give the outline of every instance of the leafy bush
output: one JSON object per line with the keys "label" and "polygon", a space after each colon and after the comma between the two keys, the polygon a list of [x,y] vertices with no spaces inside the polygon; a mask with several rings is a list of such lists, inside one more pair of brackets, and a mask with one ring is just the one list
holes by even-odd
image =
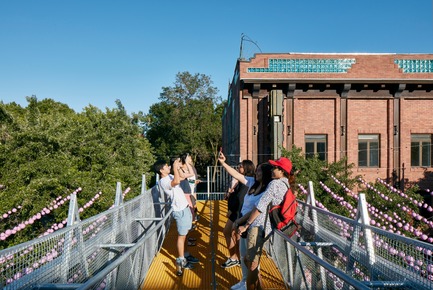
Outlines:
{"label": "leafy bush", "polygon": [[[419,203],[423,202],[423,197],[418,194],[419,190],[418,186],[414,185],[406,189],[404,193],[399,191],[380,179],[368,183],[359,176],[352,176],[352,172],[353,164],[346,164],[348,159],[343,159],[339,161],[331,163],[320,160],[316,157],[306,159],[301,149],[294,146],[291,151],[282,148],[282,155],[292,160],[294,168],[297,172],[296,177],[296,183],[306,188],[308,187],[308,182],[312,180],[316,200],[320,202],[327,210],[350,218],[354,218],[353,209],[356,209],[358,204],[357,194],[363,192],[369,205],[370,217],[372,220],[371,224],[413,238],[419,238],[423,232],[428,232],[428,226],[420,215],[420,208]],[[336,194],[351,206],[343,206],[341,200],[337,200],[331,193]],[[298,194],[298,198],[305,200],[308,196]]]}
{"label": "leafy bush", "polygon": [[[21,222],[41,212],[43,208],[48,207],[52,201],[61,196],[66,197],[78,188],[82,189],[77,195],[79,206],[84,206],[97,192],[102,192],[101,198],[81,214],[82,219],[89,217],[109,208],[114,202],[117,182],[121,182],[123,189],[130,187],[135,190],[127,194],[129,198],[139,194],[142,174],[149,173],[154,160],[150,143],[143,137],[142,129],[139,125],[140,115],[128,116],[119,100],[115,109],[106,109],[106,113],[92,106],[88,106],[80,113],[75,112],[67,106],[49,99],[39,101],[34,97],[30,97],[26,109],[14,104],[0,104],[0,182],[4,186],[0,192],[0,215],[14,208],[19,210],[3,219],[0,228],[0,232],[13,228]],[[58,223],[67,217],[68,206],[64,205],[44,215],[43,219],[33,223],[31,230],[24,229],[4,241],[0,241],[0,247],[4,248],[36,237],[53,223]]]}

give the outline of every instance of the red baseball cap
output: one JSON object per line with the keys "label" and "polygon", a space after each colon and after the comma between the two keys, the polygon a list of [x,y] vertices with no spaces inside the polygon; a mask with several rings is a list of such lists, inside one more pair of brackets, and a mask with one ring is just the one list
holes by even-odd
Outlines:
{"label": "red baseball cap", "polygon": [[275,160],[270,160],[269,163],[274,166],[278,166],[280,167],[289,174],[291,174],[290,173],[292,169],[292,163],[288,158],[284,157],[280,157],[279,159]]}

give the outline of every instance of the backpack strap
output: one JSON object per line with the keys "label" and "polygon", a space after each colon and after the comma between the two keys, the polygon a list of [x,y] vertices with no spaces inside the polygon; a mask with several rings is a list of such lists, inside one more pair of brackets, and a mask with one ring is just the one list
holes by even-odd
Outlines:
{"label": "backpack strap", "polygon": [[290,190],[290,185],[287,183],[283,181],[284,185],[286,185],[287,188],[286,193],[285,193],[281,202],[280,204],[281,206],[284,202],[285,197],[288,192],[289,188]]}
{"label": "backpack strap", "polygon": [[[295,197],[292,202],[289,206],[283,213],[283,215],[289,210],[296,201],[296,197]],[[288,193],[289,192],[285,193],[288,194]]]}
{"label": "backpack strap", "polygon": [[[269,212],[272,207],[272,205],[270,202],[267,207],[265,219],[264,224],[265,229],[266,229],[267,219],[268,221]],[[280,207],[283,204],[285,196],[287,193],[288,189],[290,189],[290,188],[289,184],[283,181],[287,188],[287,190],[280,204]],[[272,229],[271,233],[267,234],[269,235],[265,237],[265,241],[268,240],[272,233],[273,233],[274,229]]]}

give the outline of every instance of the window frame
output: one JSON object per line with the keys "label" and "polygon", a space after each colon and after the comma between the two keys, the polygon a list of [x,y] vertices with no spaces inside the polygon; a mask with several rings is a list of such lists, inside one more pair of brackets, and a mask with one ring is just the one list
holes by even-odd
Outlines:
{"label": "window frame", "polygon": [[[305,150],[305,154],[306,158],[310,158],[314,156],[317,156],[320,160],[327,161],[328,159],[328,138],[327,134],[305,134],[304,137]],[[318,152],[318,143],[324,143],[325,152]],[[308,149],[307,143],[313,143],[313,151],[315,152],[307,152],[307,147]],[[321,158],[321,153],[324,157],[324,159]]]}
{"label": "window frame", "polygon": [[[358,167],[361,168],[380,168],[380,156],[381,152],[380,147],[380,134],[358,134]],[[361,144],[364,144],[362,143],[366,143],[366,152],[365,161],[366,165],[360,165],[361,163]],[[374,151],[377,151],[377,164],[373,165],[371,165],[374,157],[372,154],[374,154]],[[373,148],[373,144],[377,144],[377,148]]]}
{"label": "window frame", "polygon": [[[419,168],[423,167],[426,168],[433,167],[432,165],[433,157],[432,159],[433,154],[432,150],[433,136],[432,134],[424,133],[426,134],[420,133],[412,133],[411,136],[410,145],[411,143],[410,150],[410,154],[411,162],[410,160],[411,167],[415,168]],[[418,149],[417,165],[414,165],[413,152],[414,148],[414,143],[418,143],[417,147]],[[423,155],[426,151],[428,164],[424,164],[424,160]],[[424,146],[430,147],[426,150]],[[429,143],[426,145],[422,144],[424,143]]]}

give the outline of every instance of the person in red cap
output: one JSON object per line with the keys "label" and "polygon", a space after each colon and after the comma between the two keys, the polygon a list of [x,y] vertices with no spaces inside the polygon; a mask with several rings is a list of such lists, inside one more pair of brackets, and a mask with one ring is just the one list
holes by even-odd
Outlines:
{"label": "person in red cap", "polygon": [[247,289],[263,289],[262,283],[259,270],[259,264],[264,242],[272,230],[270,222],[267,216],[267,210],[269,203],[273,206],[281,203],[287,190],[290,186],[289,179],[292,174],[292,163],[288,158],[282,157],[277,160],[270,160],[269,162],[273,167],[272,176],[273,180],[269,184],[266,190],[261,197],[256,203],[254,208],[249,215],[245,215],[246,221],[245,225],[239,226],[238,233],[241,234],[248,230],[247,251],[246,259],[248,263],[248,274],[246,283]]}

